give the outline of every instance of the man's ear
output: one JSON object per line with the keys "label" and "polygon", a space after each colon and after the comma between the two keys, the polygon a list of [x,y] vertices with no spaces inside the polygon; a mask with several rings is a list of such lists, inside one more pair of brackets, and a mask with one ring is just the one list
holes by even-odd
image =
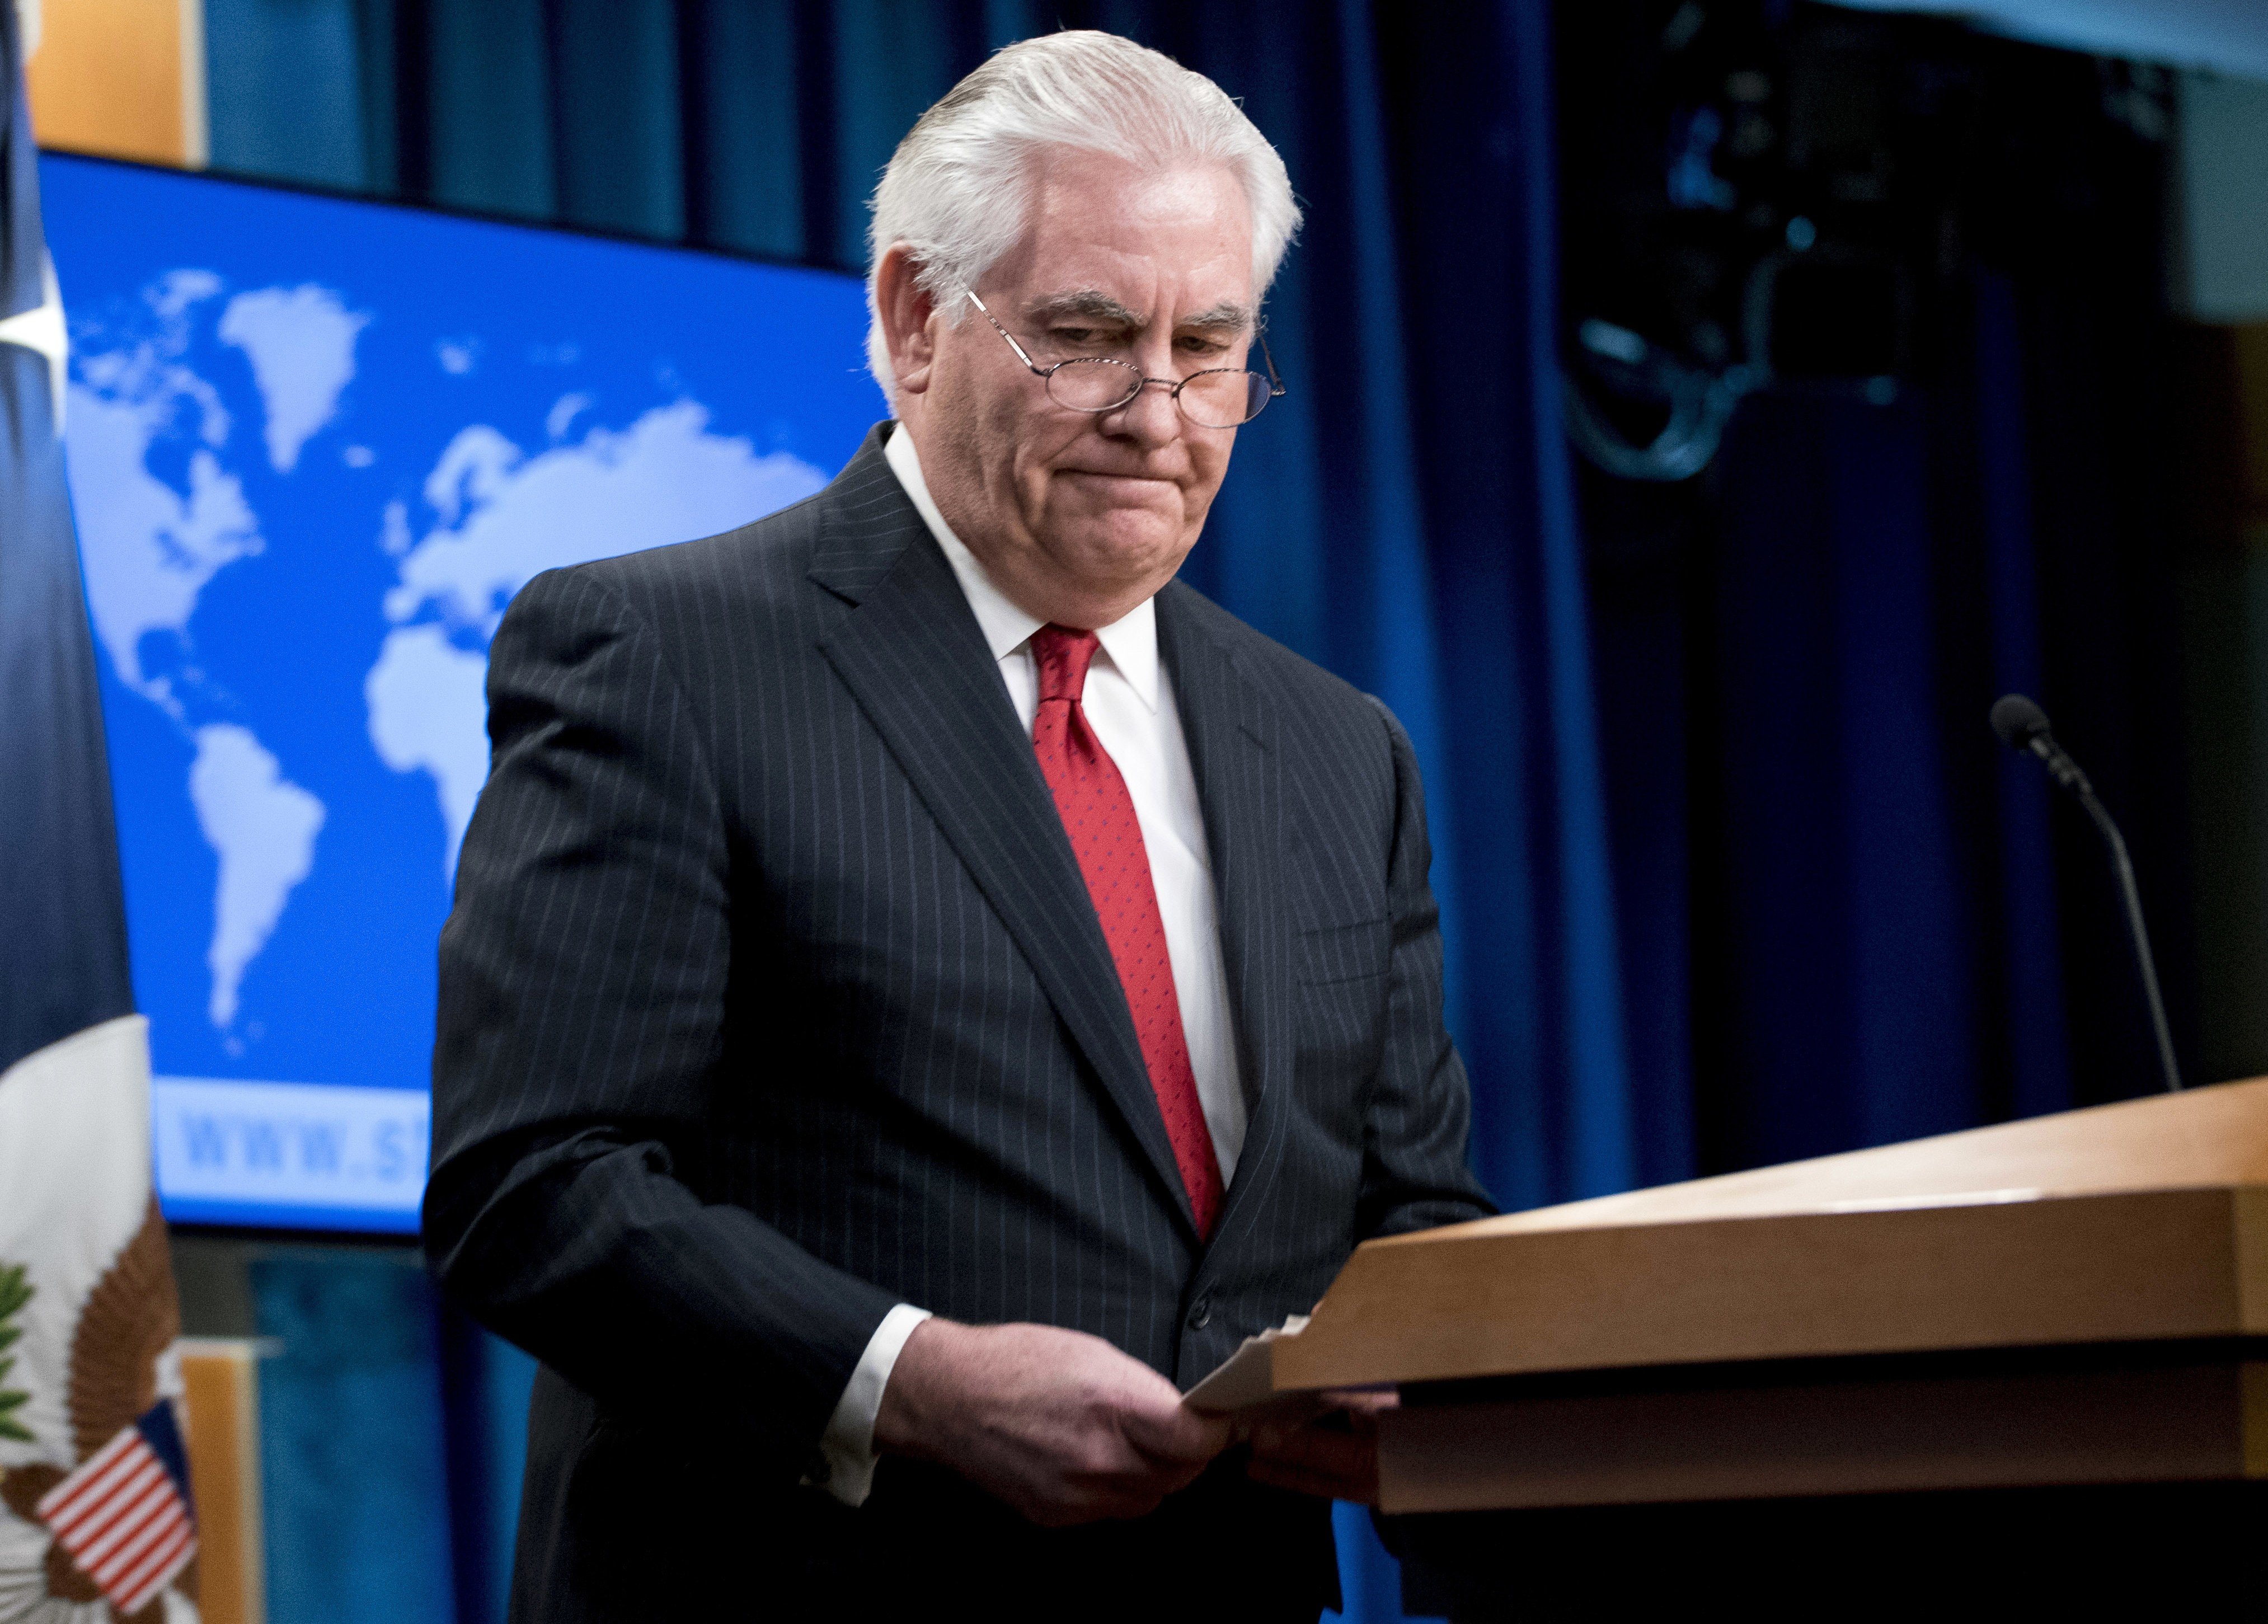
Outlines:
{"label": "man's ear", "polygon": [[918,284],[918,267],[908,245],[899,242],[886,251],[877,272],[876,301],[897,388],[902,393],[924,393],[935,356],[935,308],[931,294]]}

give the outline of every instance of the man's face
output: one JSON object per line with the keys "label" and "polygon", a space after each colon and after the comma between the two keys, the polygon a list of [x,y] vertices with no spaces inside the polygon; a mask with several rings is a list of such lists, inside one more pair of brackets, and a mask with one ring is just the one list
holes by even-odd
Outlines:
{"label": "man's face", "polygon": [[[1029,611],[1074,624],[1107,624],[1163,586],[1194,544],[1228,465],[1235,432],[1192,424],[1160,385],[1148,385],[1130,404],[1097,414],[1061,408],[983,315],[970,307],[956,327],[940,311],[928,321],[936,356],[908,422],[940,512],[1008,594]],[[1229,171],[1209,167],[1146,175],[1116,159],[1064,151],[1038,159],[1025,238],[978,285],[986,306],[1042,366],[1082,356],[1124,359],[1147,376],[1175,380],[1208,367],[1243,367],[1253,329],[1250,220],[1242,191]]]}

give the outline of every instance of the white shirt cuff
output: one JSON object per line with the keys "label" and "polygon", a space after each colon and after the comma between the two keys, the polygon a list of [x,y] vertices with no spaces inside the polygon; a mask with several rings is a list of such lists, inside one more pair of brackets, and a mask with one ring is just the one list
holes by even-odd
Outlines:
{"label": "white shirt cuff", "polygon": [[873,1335],[842,1394],[819,1444],[828,1475],[815,1485],[840,1502],[854,1508],[863,1504],[871,1492],[877,1458],[873,1446],[873,1429],[886,1384],[908,1338],[921,1322],[932,1317],[930,1311],[901,1303],[891,1310]]}

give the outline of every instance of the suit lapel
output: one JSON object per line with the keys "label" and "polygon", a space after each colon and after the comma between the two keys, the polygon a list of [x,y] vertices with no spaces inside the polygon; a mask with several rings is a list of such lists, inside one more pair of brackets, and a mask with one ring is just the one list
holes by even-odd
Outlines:
{"label": "suit lapel", "polygon": [[1291,1089],[1292,1053],[1290,950],[1281,853],[1289,837],[1272,706],[1200,621],[1201,602],[1193,590],[1175,581],[1156,598],[1160,651],[1189,747],[1204,824],[1243,1079],[1250,1108],[1247,1135],[1214,1243],[1218,1244],[1261,1206],[1280,1165],[1282,1126]]}
{"label": "suit lapel", "polygon": [[883,739],[961,862],[1015,940],[1047,994],[1192,1228],[1194,1222],[1108,944],[1055,806],[976,622],[950,565],[883,459],[880,435],[872,436],[832,488],[826,530],[814,551],[811,579],[856,607],[819,646]]}

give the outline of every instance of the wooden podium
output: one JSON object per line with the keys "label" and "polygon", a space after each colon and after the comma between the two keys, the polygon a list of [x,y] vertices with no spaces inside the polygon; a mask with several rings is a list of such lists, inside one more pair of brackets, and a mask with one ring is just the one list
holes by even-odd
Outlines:
{"label": "wooden podium", "polygon": [[[1304,1327],[1249,1343],[1191,1398],[1238,1410],[1331,1387],[1396,1385],[1403,1402],[1381,1421],[1381,1498],[1448,1610],[1462,1617],[1618,1617],[1721,1591],[1724,1603],[1795,1617],[1889,1616],[2004,1580],[2009,1597],[2103,1602],[2120,1587],[2242,1618],[2268,1613],[2268,1078],[2135,1101],[1371,1242],[1359,1248]],[[1840,1573],[1832,1605],[1817,1589]]]}

